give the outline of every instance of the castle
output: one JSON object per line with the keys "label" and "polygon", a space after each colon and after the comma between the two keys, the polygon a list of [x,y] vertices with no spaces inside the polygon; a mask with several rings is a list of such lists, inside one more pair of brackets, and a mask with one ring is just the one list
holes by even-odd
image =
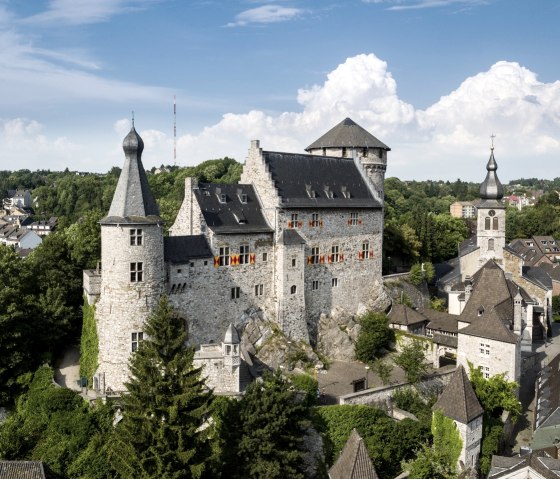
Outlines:
{"label": "castle", "polygon": [[94,388],[102,393],[123,391],[127,379],[129,356],[144,338],[143,326],[162,294],[167,294],[177,314],[185,319],[191,344],[222,343],[222,348],[213,347],[207,366],[220,355],[234,377],[238,375],[239,351],[232,358],[237,332],[230,329],[231,322],[240,327],[247,311],[259,311],[275,323],[290,340],[314,343],[320,315],[339,307],[352,314],[369,307],[382,292],[383,186],[389,147],[351,120],[347,118],[309,146],[305,155],[261,150],[259,142],[252,140],[239,185],[198,183],[193,177],[185,179],[185,198],[166,238],[157,204],[151,192],[141,160],[143,141],[133,127],[123,142],[125,161],[108,214],[101,221],[101,270],[84,272],[84,290],[90,303],[94,303],[99,345],[98,369],[94,378]]}

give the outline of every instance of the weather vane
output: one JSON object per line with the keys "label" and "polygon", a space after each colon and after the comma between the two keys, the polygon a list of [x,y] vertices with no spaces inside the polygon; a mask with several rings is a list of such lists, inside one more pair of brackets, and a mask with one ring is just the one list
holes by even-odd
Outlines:
{"label": "weather vane", "polygon": [[493,132],[490,136],[491,140],[491,148],[493,151],[494,147],[494,139],[496,136]]}

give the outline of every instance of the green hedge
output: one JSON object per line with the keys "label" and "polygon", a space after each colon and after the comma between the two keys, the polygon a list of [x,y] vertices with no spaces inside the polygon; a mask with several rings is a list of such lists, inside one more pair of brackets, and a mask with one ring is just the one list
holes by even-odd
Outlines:
{"label": "green hedge", "polygon": [[93,378],[98,366],[98,338],[95,317],[95,307],[89,304],[84,296],[83,315],[83,321],[80,348],[80,377],[87,377],[88,386],[92,387]]}

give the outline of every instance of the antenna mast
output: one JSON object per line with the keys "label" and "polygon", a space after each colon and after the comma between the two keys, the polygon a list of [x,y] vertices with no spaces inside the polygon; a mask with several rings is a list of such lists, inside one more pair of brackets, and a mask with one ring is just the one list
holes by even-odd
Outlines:
{"label": "antenna mast", "polygon": [[176,166],[176,118],[176,98],[174,94],[173,101],[173,107],[174,121],[173,125],[174,143],[174,166]]}

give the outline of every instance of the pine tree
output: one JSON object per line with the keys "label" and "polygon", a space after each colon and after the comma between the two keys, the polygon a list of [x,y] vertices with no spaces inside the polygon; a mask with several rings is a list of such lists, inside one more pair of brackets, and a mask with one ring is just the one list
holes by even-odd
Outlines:
{"label": "pine tree", "polygon": [[158,307],[145,324],[145,332],[147,336],[130,361],[130,381],[126,384],[128,393],[122,397],[123,417],[115,432],[114,462],[121,477],[171,479],[198,478],[203,476],[211,453],[204,426],[213,394],[205,389],[205,383],[201,376],[201,369],[193,367],[194,349],[185,346],[186,334],[183,321],[175,316],[166,297],[162,297]]}
{"label": "pine tree", "polygon": [[295,392],[290,390],[290,383],[279,373],[265,377],[264,382],[256,382],[250,385],[239,405],[240,437],[238,448],[238,455],[242,460],[236,477],[260,479],[271,479],[287,477],[294,479],[305,478],[302,471],[303,451],[303,432],[304,422],[309,416],[309,407],[299,400]]}

